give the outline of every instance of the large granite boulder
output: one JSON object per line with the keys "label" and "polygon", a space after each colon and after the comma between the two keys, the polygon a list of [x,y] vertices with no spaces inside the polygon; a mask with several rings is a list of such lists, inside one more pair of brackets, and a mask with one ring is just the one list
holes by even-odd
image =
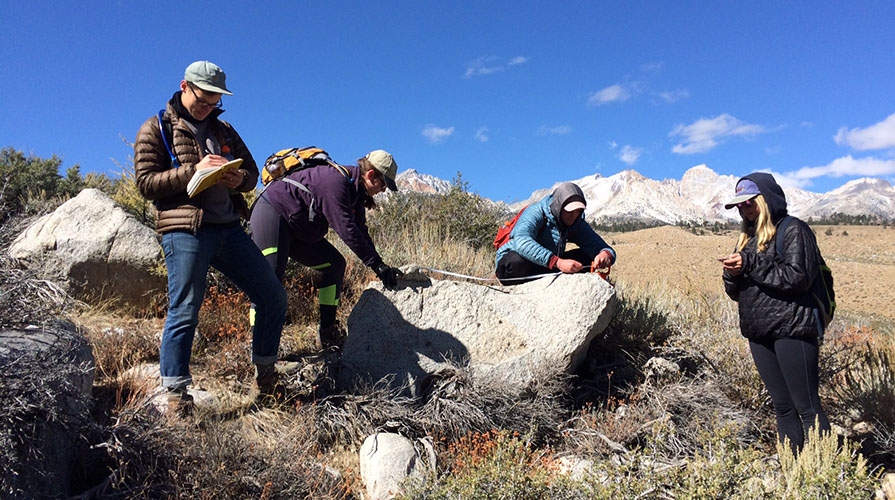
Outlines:
{"label": "large granite boulder", "polygon": [[42,217],[20,234],[9,248],[8,254],[25,267],[35,270],[41,278],[56,282],[73,297],[92,302],[114,299],[137,307],[144,307],[151,304],[154,297],[165,290],[167,279],[157,270],[162,269],[161,249],[154,231],[127,213],[105,194],[95,189],[85,189],[77,196],[64,203],[52,213]]}
{"label": "large granite boulder", "polygon": [[475,381],[485,382],[493,378],[524,390],[535,380],[555,374],[574,372],[585,357],[592,339],[606,328],[617,306],[614,287],[595,274],[559,275],[509,287],[486,286],[467,282],[432,280],[414,268],[408,268],[396,291],[384,289],[379,281],[371,283],[363,293],[348,319],[348,334],[342,354],[339,384],[346,389],[358,384],[389,380],[394,388],[401,388],[410,396],[423,396],[428,379],[447,365],[468,367]]}

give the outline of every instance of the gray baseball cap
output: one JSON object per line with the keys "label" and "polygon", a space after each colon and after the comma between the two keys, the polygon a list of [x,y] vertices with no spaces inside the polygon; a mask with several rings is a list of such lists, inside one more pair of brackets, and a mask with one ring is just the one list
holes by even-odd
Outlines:
{"label": "gray baseball cap", "polygon": [[215,64],[209,61],[196,61],[189,65],[185,71],[184,80],[193,84],[204,91],[229,95],[234,95],[226,87],[226,76],[223,70]]}

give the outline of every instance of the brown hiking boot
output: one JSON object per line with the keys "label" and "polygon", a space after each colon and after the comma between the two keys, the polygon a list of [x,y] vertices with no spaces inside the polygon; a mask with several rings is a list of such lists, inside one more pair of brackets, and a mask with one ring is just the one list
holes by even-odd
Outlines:
{"label": "brown hiking boot", "polygon": [[194,398],[188,393],[186,389],[177,389],[173,390],[169,390],[166,395],[167,401],[167,413],[172,416],[181,417],[186,417],[192,415],[195,410],[195,405]]}
{"label": "brown hiking boot", "polygon": [[279,372],[274,365],[255,365],[256,371],[256,385],[258,389],[257,402],[266,405],[284,402],[286,398],[286,389]]}

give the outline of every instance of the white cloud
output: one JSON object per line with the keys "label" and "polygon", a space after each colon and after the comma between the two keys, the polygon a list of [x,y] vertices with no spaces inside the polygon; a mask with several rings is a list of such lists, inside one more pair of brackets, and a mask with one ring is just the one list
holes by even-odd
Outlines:
{"label": "white cloud", "polygon": [[662,62],[649,62],[641,65],[640,70],[644,72],[658,72],[662,70],[664,63]]}
{"label": "white cloud", "polygon": [[672,147],[672,152],[679,154],[691,154],[708,152],[730,137],[751,137],[765,132],[767,130],[762,126],[745,123],[726,113],[713,118],[702,118],[689,125],[678,124],[668,135],[672,137],[678,136],[683,137],[683,143],[678,143]]}
{"label": "white cloud", "polygon": [[633,165],[637,162],[643,151],[643,149],[634,147],[629,145],[625,145],[621,150],[617,156],[621,161],[630,166]]}
{"label": "white cloud", "polygon": [[689,91],[685,89],[675,89],[675,90],[659,92],[659,96],[667,103],[674,103],[681,100],[686,99],[690,97]]}
{"label": "white cloud", "polygon": [[588,100],[588,105],[593,106],[598,106],[609,103],[616,102],[623,102],[631,97],[630,91],[620,84],[615,84],[592,93]]}
{"label": "white cloud", "polygon": [[508,62],[501,62],[497,56],[483,56],[467,64],[466,69],[464,74],[464,78],[470,78],[474,76],[481,76],[503,71],[509,67],[523,64],[527,62],[528,58],[521,56],[512,57]]}
{"label": "white cloud", "polygon": [[475,139],[481,142],[486,142],[489,140],[489,136],[487,135],[488,131],[488,127],[481,127],[476,131],[475,135]]}
{"label": "white cloud", "polygon": [[431,143],[439,143],[451,135],[452,135],[455,129],[454,127],[446,128],[441,128],[431,124],[423,128],[422,135]]}
{"label": "white cloud", "polygon": [[615,150],[618,146],[618,145],[619,144],[614,141],[610,141],[608,144],[608,145],[611,150]]}
{"label": "white cloud", "polygon": [[552,127],[544,125],[540,127],[538,131],[538,135],[565,135],[570,134],[572,130],[571,126],[565,125],[554,126]]}
{"label": "white cloud", "polygon": [[811,180],[820,177],[837,177],[850,176],[881,177],[895,174],[895,159],[885,160],[871,157],[857,158],[848,155],[836,159],[827,165],[819,166],[807,166],[794,171],[781,174],[789,183],[798,186],[810,185]]}
{"label": "white cloud", "polygon": [[849,130],[844,127],[839,129],[837,133],[834,137],[835,142],[840,145],[845,144],[856,150],[860,151],[884,149],[895,147],[895,114],[892,114],[882,121],[863,129],[855,128]]}

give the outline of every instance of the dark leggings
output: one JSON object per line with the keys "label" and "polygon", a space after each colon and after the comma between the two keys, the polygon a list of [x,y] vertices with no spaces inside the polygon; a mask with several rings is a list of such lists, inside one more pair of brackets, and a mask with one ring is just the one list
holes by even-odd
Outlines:
{"label": "dark leggings", "polygon": [[[526,259],[514,251],[510,251],[497,263],[496,275],[502,284],[509,285],[523,283],[535,279],[530,277],[545,274],[556,274],[559,270],[552,270],[534,263]],[[589,269],[593,259],[580,249],[575,249],[561,255],[562,258],[577,260]]]}
{"label": "dark leggings", "polygon": [[750,349],[757,369],[773,402],[777,423],[778,437],[782,442],[784,438],[789,439],[794,453],[798,452],[804,444],[805,437],[817,420],[821,431],[830,431],[830,424],[822,407],[818,393],[819,380],[818,371],[818,362],[819,348],[817,339],[802,339],[787,338],[778,340],[750,341]]}
{"label": "dark leggings", "polygon": [[338,250],[325,239],[313,242],[302,241],[294,236],[286,220],[280,216],[263,196],[257,200],[253,208],[250,221],[253,240],[274,270],[277,277],[282,281],[284,277],[288,258],[291,258],[303,265],[323,273],[317,283],[320,305],[336,306],[341,292],[346,266],[346,260]]}

